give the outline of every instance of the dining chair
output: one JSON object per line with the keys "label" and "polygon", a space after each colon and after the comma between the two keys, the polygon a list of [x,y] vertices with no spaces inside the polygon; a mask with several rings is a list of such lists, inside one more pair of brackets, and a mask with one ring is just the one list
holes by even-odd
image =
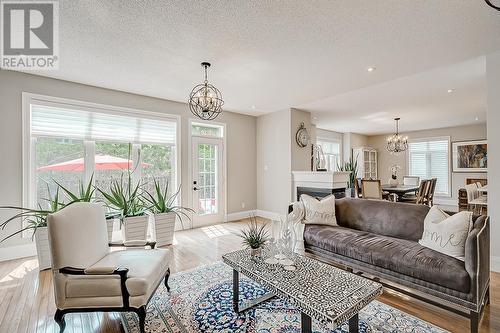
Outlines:
{"label": "dining chair", "polygon": [[437,182],[437,178],[432,178],[430,181],[430,183],[426,198],[426,204],[432,207],[433,205],[433,200],[436,188]]}
{"label": "dining chair", "polygon": [[383,193],[382,189],[381,182],[380,180],[364,179],[361,180],[362,195],[363,199],[378,199],[382,200],[383,198]]}
{"label": "dining chair", "polygon": [[425,197],[427,194],[429,190],[430,185],[430,181],[428,180],[422,180],[419,185],[419,187],[416,193],[417,194],[408,194],[401,197],[399,199],[400,202],[419,204],[425,204]]}
{"label": "dining chair", "polygon": [[468,210],[475,212],[477,212],[477,208],[479,207],[479,214],[481,214],[483,210],[483,208],[487,208],[488,204],[487,201],[487,197],[483,196],[481,196],[478,190],[478,185],[477,183],[473,183],[471,184],[467,184],[465,187],[467,193],[468,205]]}
{"label": "dining chair", "polygon": [[[144,240],[134,240],[119,244],[133,249],[111,251],[108,239],[104,208],[101,204],[80,202],[69,205],[56,213],[48,215],[47,220],[56,308],[54,319],[59,326],[60,332],[64,331],[66,324],[64,318],[65,314],[77,312],[135,312],[139,319],[139,332],[144,333],[147,304],[159,285],[163,282],[169,291],[168,280],[170,273],[168,251],[163,249],[153,249],[155,245]],[[152,249],[144,249],[147,244]]]}

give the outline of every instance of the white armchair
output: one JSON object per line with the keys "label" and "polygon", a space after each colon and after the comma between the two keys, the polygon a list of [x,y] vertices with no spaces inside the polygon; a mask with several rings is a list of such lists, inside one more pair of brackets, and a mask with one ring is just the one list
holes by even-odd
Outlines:
{"label": "white armchair", "polygon": [[[138,314],[141,333],[144,331],[147,304],[162,280],[169,291],[168,280],[170,273],[167,250],[154,249],[155,244],[144,241],[133,241],[123,244],[108,244],[104,207],[98,204],[88,203],[73,203],[60,211],[48,216],[48,227],[56,305],[57,309],[54,318],[63,333],[65,326],[64,315],[71,312],[118,311],[132,311]],[[131,246],[136,248],[110,252],[110,245]],[[147,245],[151,246],[151,250],[143,248]]]}

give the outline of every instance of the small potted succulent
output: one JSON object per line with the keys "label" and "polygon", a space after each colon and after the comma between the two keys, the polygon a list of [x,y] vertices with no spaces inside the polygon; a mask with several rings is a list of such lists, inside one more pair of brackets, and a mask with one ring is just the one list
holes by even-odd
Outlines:
{"label": "small potted succulent", "polygon": [[246,229],[242,230],[239,235],[242,239],[244,245],[248,248],[250,248],[250,252],[252,257],[261,257],[262,248],[268,240],[268,235],[265,224],[259,225],[255,216],[252,216],[248,225]]}
{"label": "small potted succulent", "polygon": [[164,188],[162,188],[160,182],[154,179],[154,195],[146,191],[145,190],[143,195],[148,211],[152,213],[154,218],[153,231],[150,233],[155,236],[157,246],[163,246],[172,244],[174,234],[176,218],[178,218],[184,230],[183,218],[186,218],[190,221],[189,213],[195,213],[192,209],[180,206],[175,204],[177,198],[180,191],[180,187],[176,192],[169,196],[169,183],[167,182]]}

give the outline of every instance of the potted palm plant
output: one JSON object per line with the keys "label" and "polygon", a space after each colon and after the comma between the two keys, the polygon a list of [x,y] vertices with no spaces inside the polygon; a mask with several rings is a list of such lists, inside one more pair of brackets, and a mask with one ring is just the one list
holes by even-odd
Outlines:
{"label": "potted palm plant", "polygon": [[[139,192],[140,190],[140,184],[139,182],[134,186],[131,178],[129,174],[128,181],[124,184],[123,176],[118,180],[116,179],[111,182],[109,193],[97,187],[97,191],[104,197],[107,205],[120,218],[124,240],[142,240],[146,239],[147,235],[148,218],[145,205]],[[112,212],[110,216],[114,216]]]}
{"label": "potted palm plant", "polygon": [[176,218],[178,218],[183,230],[184,228],[183,218],[186,218],[190,221],[189,213],[195,213],[192,209],[176,205],[176,200],[180,191],[180,187],[176,192],[169,196],[169,183],[167,182],[164,188],[162,188],[160,182],[154,179],[154,194],[144,191],[143,197],[148,206],[147,209],[153,214],[154,220],[152,235],[155,235],[156,242],[158,246],[163,246],[172,244],[175,227]]}
{"label": "potted palm plant", "polygon": [[353,157],[350,157],[348,161],[343,164],[345,165],[337,165],[337,169],[340,171],[345,172],[350,172],[349,176],[348,187],[346,191],[350,196],[351,197],[355,197],[355,185],[356,178],[358,171],[358,161],[357,157],[353,162]]}
{"label": "potted palm plant", "polygon": [[21,234],[26,231],[31,232],[32,236],[35,240],[39,265],[39,270],[44,270],[51,267],[51,260],[49,246],[47,227],[47,216],[52,213],[56,212],[68,205],[60,201],[59,190],[59,186],[53,198],[49,192],[49,198],[45,200],[48,202],[48,206],[45,210],[39,203],[38,208],[33,209],[15,206],[0,206],[0,209],[5,209],[19,211],[17,213],[2,223],[0,225],[3,231],[7,225],[12,222],[21,220],[21,226],[19,229],[3,238],[0,243],[16,235]]}
{"label": "potted palm plant", "polygon": [[259,225],[255,216],[252,216],[248,225],[247,228],[242,230],[239,236],[243,239],[243,245],[250,249],[251,257],[261,257],[262,248],[268,240],[268,235],[265,224]]}

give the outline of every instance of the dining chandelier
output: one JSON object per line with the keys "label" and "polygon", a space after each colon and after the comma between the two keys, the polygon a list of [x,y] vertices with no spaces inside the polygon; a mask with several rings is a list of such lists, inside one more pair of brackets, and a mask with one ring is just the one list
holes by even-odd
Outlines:
{"label": "dining chandelier", "polygon": [[208,82],[207,70],[212,65],[207,62],[202,62],[201,65],[204,69],[204,82],[195,86],[190,93],[188,103],[192,114],[203,120],[214,120],[222,111],[222,107],[224,103],[221,92],[214,86]]}
{"label": "dining chandelier", "polygon": [[[497,0],[485,0],[486,3],[491,7],[499,11],[500,11],[500,2]],[[496,3],[493,2],[497,1],[496,2]]]}
{"label": "dining chandelier", "polygon": [[398,153],[406,151],[408,147],[408,139],[407,137],[403,137],[399,132],[399,122],[400,118],[395,118],[396,124],[396,133],[387,138],[387,148],[386,146],[387,151],[391,152],[392,153]]}

